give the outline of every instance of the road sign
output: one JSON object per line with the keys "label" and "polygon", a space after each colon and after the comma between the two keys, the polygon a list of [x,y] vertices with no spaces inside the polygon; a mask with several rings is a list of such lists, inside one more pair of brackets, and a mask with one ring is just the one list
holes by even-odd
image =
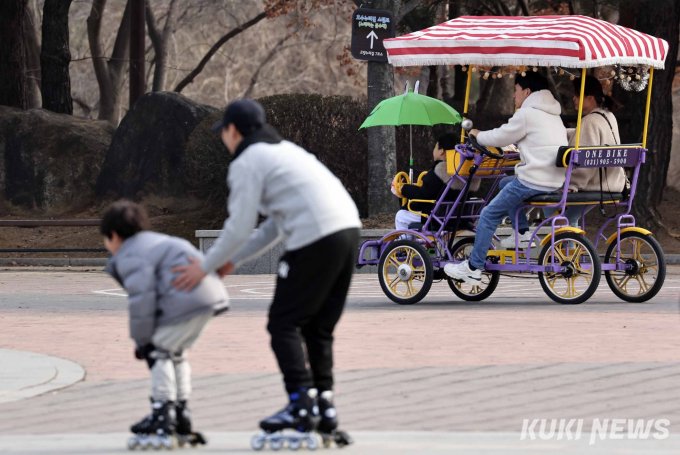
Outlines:
{"label": "road sign", "polygon": [[382,41],[386,39],[395,37],[394,26],[394,19],[392,15],[389,11],[360,8],[354,11],[352,18],[352,29],[351,50],[353,57],[357,59],[386,62],[388,60],[386,51]]}

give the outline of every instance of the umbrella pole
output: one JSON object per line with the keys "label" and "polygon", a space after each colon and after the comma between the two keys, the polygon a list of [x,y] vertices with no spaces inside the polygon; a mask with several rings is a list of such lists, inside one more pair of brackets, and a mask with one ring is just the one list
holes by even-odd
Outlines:
{"label": "umbrella pole", "polygon": [[409,180],[412,184],[413,182],[413,163],[412,142],[412,125],[409,125],[410,133],[410,151],[409,172]]}

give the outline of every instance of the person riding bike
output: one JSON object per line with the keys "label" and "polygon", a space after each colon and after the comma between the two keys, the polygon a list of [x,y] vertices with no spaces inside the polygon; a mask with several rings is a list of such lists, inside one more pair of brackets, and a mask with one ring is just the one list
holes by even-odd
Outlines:
{"label": "person riding bike", "polygon": [[[565,169],[554,166],[559,147],[567,144],[567,132],[560,117],[561,106],[548,89],[548,80],[536,72],[530,72],[516,78],[514,100],[517,110],[507,124],[493,130],[482,132],[475,130],[470,131],[480,145],[502,147],[517,143],[520,153],[521,162],[514,167],[517,178],[509,182],[483,210],[477,225],[475,242],[470,259],[458,264],[446,264],[444,273],[456,280],[462,280],[473,285],[481,283],[481,273],[485,266],[487,253],[498,225],[507,214],[513,219],[525,200],[535,195],[555,192],[563,186],[565,179]],[[526,216],[520,211],[516,228],[522,239],[529,239],[530,233]]]}

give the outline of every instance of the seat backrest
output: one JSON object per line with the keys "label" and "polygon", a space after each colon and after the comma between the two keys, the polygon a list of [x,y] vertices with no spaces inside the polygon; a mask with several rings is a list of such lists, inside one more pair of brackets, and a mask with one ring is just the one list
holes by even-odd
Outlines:
{"label": "seat backrest", "polygon": [[[617,145],[613,146],[587,146],[578,149],[578,153],[574,163],[575,167],[586,168],[617,167],[635,167],[641,160],[644,150],[641,145]],[[574,149],[573,147],[563,146],[559,148],[555,163],[557,167],[568,167],[571,157],[571,153]]]}
{"label": "seat backrest", "polygon": [[[503,172],[497,169],[503,167],[510,167],[519,163],[519,159],[497,159],[485,157],[482,163],[476,173],[477,176],[493,175],[497,175]],[[455,150],[446,150],[447,162],[447,173],[450,175],[455,175],[462,160],[465,160],[465,157]],[[466,160],[457,175],[464,176],[469,175],[469,171],[473,164],[473,160]],[[487,147],[492,153],[501,154],[508,154],[502,148],[496,147]],[[495,169],[493,170],[485,170],[487,169]]]}

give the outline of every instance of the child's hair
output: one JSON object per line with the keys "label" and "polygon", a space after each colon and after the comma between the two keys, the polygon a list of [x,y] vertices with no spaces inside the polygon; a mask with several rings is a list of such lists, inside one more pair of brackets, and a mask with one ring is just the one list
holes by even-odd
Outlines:
{"label": "child's hair", "polygon": [[121,200],[112,204],[107,210],[103,217],[100,227],[100,233],[110,239],[115,231],[123,240],[131,237],[141,231],[150,230],[150,222],[147,214],[143,207],[137,204],[127,200]]}
{"label": "child's hair", "polygon": [[516,77],[515,82],[517,84],[523,89],[530,89],[532,93],[542,90],[549,90],[549,84],[547,78],[546,78],[537,72],[527,71],[525,76],[519,75]]}
{"label": "child's hair", "polygon": [[455,146],[459,143],[459,138],[456,134],[450,133],[446,133],[438,138],[437,143],[439,148],[445,150],[453,150]]}
{"label": "child's hair", "polygon": [[[602,86],[599,80],[593,76],[586,76],[584,91],[584,96],[593,96],[598,106],[603,107],[609,110],[614,106],[614,102],[612,98],[604,94]],[[576,96],[580,96],[581,88],[581,79],[577,78],[572,81]]]}

